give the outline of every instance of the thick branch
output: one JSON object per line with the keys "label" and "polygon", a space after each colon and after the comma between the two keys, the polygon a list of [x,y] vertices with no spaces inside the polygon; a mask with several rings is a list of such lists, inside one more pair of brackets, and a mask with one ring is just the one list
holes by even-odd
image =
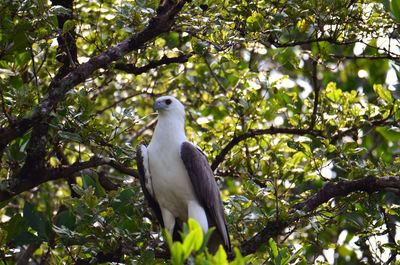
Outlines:
{"label": "thick branch", "polygon": [[47,138],[49,129],[48,118],[34,125],[31,137],[28,146],[27,150],[27,154],[24,165],[16,175],[17,178],[21,179],[31,177],[31,172],[35,172],[40,171],[44,168],[46,151]]}
{"label": "thick branch", "polygon": [[43,183],[48,181],[57,179],[66,178],[84,169],[95,167],[109,163],[109,159],[95,157],[85,162],[77,162],[68,167],[62,166],[56,168],[52,168],[33,170],[29,172],[23,172],[26,174],[23,179],[19,174],[13,178],[14,182],[11,182],[7,188],[8,189],[0,190],[0,202],[10,199],[12,197],[37,186]]}
{"label": "thick branch", "polygon": [[267,129],[254,130],[250,130],[246,133],[239,135],[235,136],[221,151],[215,158],[211,166],[212,170],[214,171],[224,159],[227,154],[231,149],[242,141],[249,138],[253,138],[260,135],[273,134],[283,134],[304,135],[309,134],[315,136],[323,136],[321,131],[314,130],[310,129],[286,128],[279,128],[271,127]]}
{"label": "thick branch", "polygon": [[362,191],[370,193],[381,190],[381,189],[377,184],[377,178],[371,176],[361,179],[347,182],[329,183],[327,184],[314,195],[305,201],[294,206],[295,210],[301,209],[307,211],[312,211],[319,206],[333,198],[340,196],[345,196],[353,192]]}
{"label": "thick branch", "polygon": [[141,67],[137,67],[132,64],[127,64],[119,63],[115,64],[115,68],[119,70],[122,70],[128,73],[134,74],[135,75],[139,75],[157,67],[162,65],[166,65],[174,63],[185,63],[189,60],[188,59],[194,54],[191,53],[187,54],[183,54],[176,57],[172,57],[170,58],[164,55],[162,58],[163,59],[151,61],[146,65]]}
{"label": "thick branch", "polygon": [[[392,177],[385,177],[377,178],[373,176],[368,176],[361,179],[346,182],[328,183],[315,194],[304,201],[295,205],[293,210],[301,210],[307,212],[311,212],[323,204],[334,198],[348,195],[354,192],[365,192],[372,193],[382,191],[388,191],[400,194],[400,176]],[[286,221],[282,220],[269,222],[262,231],[258,233],[250,239],[242,243],[240,248],[242,255],[248,255],[257,251],[258,248],[272,237],[276,237],[282,234],[284,230],[292,224],[299,220],[299,217],[295,216]]]}

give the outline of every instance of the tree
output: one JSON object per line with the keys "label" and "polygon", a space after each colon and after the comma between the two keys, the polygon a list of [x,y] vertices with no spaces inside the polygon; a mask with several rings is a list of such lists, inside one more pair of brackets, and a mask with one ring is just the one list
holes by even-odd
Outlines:
{"label": "tree", "polygon": [[[177,96],[187,107],[188,138],[199,145],[208,156],[222,192],[235,253],[228,253],[228,259],[237,264],[251,263],[292,264],[320,263],[353,264],[394,264],[400,250],[397,227],[400,220],[399,93],[399,32],[400,10],[397,1],[319,1],[212,1],[167,0],[161,3],[157,1],[7,0],[1,2],[0,43],[0,143],[1,159],[0,192],[0,256],[3,264],[71,264],[103,263],[110,262],[149,264],[167,263],[170,251],[161,239],[159,226],[145,204],[138,183],[134,157],[137,143],[149,141],[155,121],[150,106],[157,96],[169,94]],[[185,228],[186,244],[170,244],[173,263],[178,264],[196,249],[195,263],[223,264],[227,260],[223,251],[212,257],[202,251],[195,223]]]}

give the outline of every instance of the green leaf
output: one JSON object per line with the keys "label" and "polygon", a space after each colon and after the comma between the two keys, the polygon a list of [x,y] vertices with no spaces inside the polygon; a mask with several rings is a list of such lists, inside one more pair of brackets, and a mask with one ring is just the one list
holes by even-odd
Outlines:
{"label": "green leaf", "polygon": [[82,174],[82,184],[84,189],[88,189],[90,186],[94,188],[96,187],[96,182],[89,176],[85,174]]}
{"label": "green leaf", "polygon": [[73,29],[76,24],[76,21],[74,20],[68,20],[64,23],[63,28],[63,32],[64,34]]}
{"label": "green leaf", "polygon": [[251,257],[250,255],[245,257],[242,256],[239,249],[238,248],[234,248],[235,256],[235,260],[228,264],[233,265],[244,265],[249,264],[248,262],[250,261]]}
{"label": "green leaf", "polygon": [[114,200],[112,204],[113,209],[116,211],[120,211],[121,208],[125,207],[130,205],[130,198],[133,198],[135,194],[134,193],[131,189],[124,189],[124,190],[119,193],[119,194]]}
{"label": "green leaf", "polygon": [[172,235],[170,235],[168,231],[166,229],[162,229],[162,232],[163,236],[167,241],[169,247],[171,250],[173,246],[173,242]]}
{"label": "green leaf", "polygon": [[71,14],[71,10],[60,5],[55,5],[50,8],[50,12],[54,15],[58,16],[59,15],[65,15],[69,16]]}
{"label": "green leaf", "polygon": [[39,243],[43,242],[43,239],[40,238],[29,232],[25,231],[24,231],[15,238],[15,243],[16,241],[17,245],[26,245],[34,243]]}
{"label": "green leaf", "polygon": [[11,197],[10,199],[0,202],[0,209],[1,209],[8,205],[8,203],[12,201],[14,198],[15,197]]}
{"label": "green leaf", "polygon": [[202,55],[203,54],[208,50],[208,44],[206,42],[200,41],[197,39],[192,39],[191,43],[194,53]]}
{"label": "green leaf", "polygon": [[336,83],[335,82],[331,82],[327,84],[326,91],[327,91],[326,95],[329,99],[336,103],[339,103],[343,95],[343,93],[341,89],[337,89],[336,87]]}
{"label": "green leaf", "polygon": [[290,258],[289,263],[295,263],[298,258],[299,255],[303,252],[304,248],[305,247],[302,247],[293,254],[292,254]]}
{"label": "green leaf", "polygon": [[[84,235],[84,234],[73,231],[64,226],[59,227],[55,225],[53,227],[54,232],[60,237],[61,241],[65,246],[78,245],[84,245],[87,241],[88,243],[89,239],[88,236]],[[96,235],[91,235],[94,236]]]}
{"label": "green leaf", "polygon": [[71,230],[75,228],[76,219],[72,212],[68,209],[63,211],[62,211],[56,215],[56,216],[54,219],[54,224],[59,227],[64,226]]}
{"label": "green leaf", "polygon": [[190,255],[194,249],[195,248],[196,240],[196,234],[192,232],[190,232],[184,239],[182,246],[183,246],[184,258],[185,259],[187,259]]}
{"label": "green leaf", "polygon": [[194,246],[193,249],[195,251],[199,250],[202,245],[203,239],[203,234],[202,229],[198,222],[191,218],[189,218],[188,223],[191,235],[192,234],[193,234],[195,241],[193,242]]}
{"label": "green leaf", "polygon": [[8,233],[6,230],[0,230],[0,246],[6,245],[7,241]]}
{"label": "green leaf", "polygon": [[98,179],[98,177],[94,175],[94,179],[91,177],[85,174],[82,174],[82,180],[83,188],[86,189],[90,187],[91,186],[94,188],[96,196],[103,197],[106,195],[106,191],[105,190]]}
{"label": "green leaf", "polygon": [[218,250],[213,258],[214,264],[216,264],[223,265],[228,264],[227,257],[227,255],[222,245],[220,245]]}
{"label": "green leaf", "polygon": [[209,239],[211,238],[211,236],[215,229],[215,227],[211,227],[203,237],[204,237],[202,244],[199,250],[197,251],[202,252],[206,249]]}
{"label": "green leaf", "polygon": [[7,238],[7,242],[10,242],[16,236],[20,234],[28,228],[23,218],[20,214],[16,214],[10,219],[6,227],[6,231],[8,232]]}
{"label": "green leaf", "polygon": [[400,20],[400,1],[398,0],[391,0],[390,4],[390,8],[392,13],[396,18],[399,22]]}
{"label": "green leaf", "polygon": [[395,142],[399,142],[400,140],[400,131],[397,131],[393,129],[391,129],[384,127],[377,127],[376,130],[378,132],[386,139],[389,141]]}
{"label": "green leaf", "polygon": [[72,188],[78,195],[83,196],[85,193],[84,189],[79,185],[77,184],[72,184]]}
{"label": "green leaf", "polygon": [[51,233],[51,228],[50,223],[42,212],[36,211],[36,209],[30,203],[26,202],[25,203],[23,211],[23,217],[24,219],[30,227],[38,232],[39,236],[40,236],[46,239],[50,239]]}
{"label": "green leaf", "polygon": [[273,257],[276,258],[277,258],[279,254],[277,246],[275,242],[271,237],[269,240],[269,244],[272,251]]}
{"label": "green leaf", "polygon": [[62,138],[77,142],[82,143],[82,139],[80,135],[79,134],[63,131],[59,131],[58,133],[61,138],[62,136]]}
{"label": "green leaf", "polygon": [[184,260],[184,250],[181,242],[177,241],[173,243],[171,249],[171,263],[174,265],[183,265]]}
{"label": "green leaf", "polygon": [[262,30],[266,22],[263,16],[259,13],[255,13],[253,14],[247,18],[246,23],[246,24],[250,31],[256,32]]}
{"label": "green leaf", "polygon": [[95,189],[96,187],[95,191],[97,195],[101,197],[105,197],[106,195],[106,191],[102,185],[101,184],[99,180],[99,178],[96,174],[95,178],[95,182],[96,184]]}
{"label": "green leaf", "polygon": [[374,84],[373,87],[373,89],[377,95],[383,99],[388,103],[392,103],[393,101],[393,99],[389,90],[384,88],[381,84]]}
{"label": "green leaf", "polygon": [[279,251],[279,256],[277,260],[280,262],[278,264],[282,265],[286,265],[290,261],[290,257],[289,250],[286,248],[283,249]]}

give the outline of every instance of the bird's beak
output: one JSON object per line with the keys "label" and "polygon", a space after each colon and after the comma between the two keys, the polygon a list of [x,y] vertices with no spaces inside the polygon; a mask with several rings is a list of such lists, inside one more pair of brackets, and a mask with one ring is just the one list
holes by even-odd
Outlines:
{"label": "bird's beak", "polygon": [[154,101],[153,107],[153,111],[155,112],[160,108],[159,104],[160,105],[158,101],[156,101],[155,103]]}
{"label": "bird's beak", "polygon": [[161,109],[161,102],[159,101],[155,101],[153,105],[153,111],[156,112],[156,111]]}

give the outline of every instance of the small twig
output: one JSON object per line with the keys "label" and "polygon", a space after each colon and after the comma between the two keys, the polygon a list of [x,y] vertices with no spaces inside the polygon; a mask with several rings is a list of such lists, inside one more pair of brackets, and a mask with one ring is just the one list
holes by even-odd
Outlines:
{"label": "small twig", "polygon": [[137,131],[130,141],[131,141],[138,138],[141,135],[147,130],[154,126],[156,123],[158,119],[159,118],[155,118],[153,119],[144,127],[138,130]]}
{"label": "small twig", "polygon": [[211,75],[217,83],[218,85],[221,89],[222,90],[226,93],[227,91],[225,87],[220,81],[212,69],[210,64],[207,58],[207,55],[206,55],[204,56],[203,56],[205,63],[208,68]]}
{"label": "small twig", "polygon": [[319,101],[319,94],[320,88],[318,84],[317,73],[317,62],[318,61],[314,60],[312,62],[312,84],[314,92],[314,103],[313,110],[311,118],[310,129],[313,129],[315,126]]}
{"label": "small twig", "polygon": [[118,100],[113,102],[113,103],[108,106],[107,106],[102,109],[95,112],[96,113],[90,116],[94,116],[102,114],[103,112],[116,106],[122,102],[123,102],[134,97],[146,93],[144,92],[138,92],[136,93],[135,93],[126,97],[124,97]]}
{"label": "small twig", "polygon": [[396,60],[400,59],[400,55],[398,56],[392,56],[391,54],[383,55],[357,55],[359,56],[353,55],[343,55],[329,54],[330,57],[337,59],[356,60],[366,59],[369,60],[381,60],[385,59]]}

